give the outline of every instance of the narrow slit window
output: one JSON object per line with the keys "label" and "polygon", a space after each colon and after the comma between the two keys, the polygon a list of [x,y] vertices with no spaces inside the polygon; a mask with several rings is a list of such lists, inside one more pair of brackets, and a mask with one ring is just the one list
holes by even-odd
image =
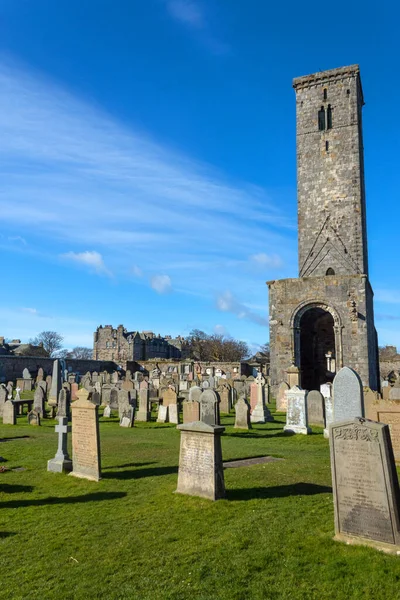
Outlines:
{"label": "narrow slit window", "polygon": [[327,110],[327,129],[332,129],[332,109],[330,104],[329,103]]}
{"label": "narrow slit window", "polygon": [[319,131],[324,131],[326,126],[325,121],[325,110],[323,106],[322,106],[318,113],[318,125]]}
{"label": "narrow slit window", "polygon": [[329,141],[326,141],[325,144],[325,149],[328,153],[329,149]]}
{"label": "narrow slit window", "polygon": [[327,99],[327,90],[328,89],[324,88],[323,93],[323,98],[325,102]]}

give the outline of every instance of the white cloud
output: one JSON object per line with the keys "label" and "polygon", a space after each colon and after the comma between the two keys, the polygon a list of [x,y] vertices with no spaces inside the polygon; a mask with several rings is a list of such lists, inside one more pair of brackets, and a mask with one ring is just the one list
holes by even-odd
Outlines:
{"label": "white cloud", "polygon": [[25,312],[32,315],[38,316],[38,312],[36,308],[23,307],[21,310],[24,312]]}
{"label": "white cloud", "polygon": [[9,235],[8,240],[12,242],[17,242],[22,244],[26,246],[27,245],[27,241],[22,237],[18,235],[16,236],[10,236]]}
{"label": "white cloud", "polygon": [[93,271],[98,274],[111,275],[110,271],[106,267],[103,258],[101,254],[95,251],[88,251],[77,253],[71,251],[61,255],[61,258],[79,263],[89,267]]}
{"label": "white cloud", "polygon": [[185,24],[198,28],[202,28],[204,25],[204,16],[199,4],[191,0],[168,0],[166,4],[168,11],[173,18]]}
{"label": "white cloud", "polygon": [[269,322],[267,317],[263,317],[251,310],[244,304],[239,302],[229,290],[217,295],[216,302],[217,309],[223,312],[228,312],[234,314],[240,319],[246,319],[259,325],[269,327]]}
{"label": "white cloud", "polygon": [[283,261],[279,256],[275,254],[271,255],[267,255],[266,253],[258,253],[249,257],[249,260],[256,265],[260,267],[279,268],[283,265]]}
{"label": "white cloud", "polygon": [[156,275],[151,278],[151,286],[157,293],[162,294],[169,293],[172,289],[172,283],[170,277],[167,275]]}
{"label": "white cloud", "polygon": [[143,272],[141,268],[139,266],[135,265],[131,268],[131,273],[136,277],[140,278],[143,276]]}

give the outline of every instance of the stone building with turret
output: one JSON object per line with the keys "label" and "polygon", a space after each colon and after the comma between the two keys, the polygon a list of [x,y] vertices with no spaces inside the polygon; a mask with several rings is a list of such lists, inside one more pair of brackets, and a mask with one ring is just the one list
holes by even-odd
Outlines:
{"label": "stone building with turret", "polygon": [[154,359],[178,360],[186,357],[185,349],[186,345],[185,339],[179,336],[176,339],[169,336],[162,337],[150,331],[145,331],[141,332],[137,331],[128,332],[122,324],[115,328],[110,325],[99,326],[94,334],[93,360],[114,361],[122,367],[126,368],[127,363],[133,361],[144,361]]}
{"label": "stone building with turret", "polygon": [[368,265],[362,122],[363,94],[358,64],[296,78],[293,83],[296,95],[298,230],[299,278],[267,282],[269,289],[271,383],[274,389],[284,380],[286,371],[292,363],[299,368],[301,386],[306,390],[319,389],[320,385],[333,379],[336,372],[343,366],[349,366],[359,373],[364,385],[379,390],[378,344],[374,324],[373,293],[368,276]]}

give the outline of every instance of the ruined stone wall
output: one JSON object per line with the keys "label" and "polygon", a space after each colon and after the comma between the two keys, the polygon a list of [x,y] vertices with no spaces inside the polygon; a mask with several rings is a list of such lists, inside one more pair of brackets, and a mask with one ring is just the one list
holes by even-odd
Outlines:
{"label": "ruined stone wall", "polygon": [[[22,376],[23,369],[27,368],[33,377],[38,373],[39,367],[43,369],[45,376],[52,375],[54,358],[14,356],[0,356],[0,381],[14,381]],[[65,359],[66,368],[73,372],[82,375],[89,371],[95,371],[99,372],[105,370],[111,372],[116,369],[116,365],[107,361],[101,361],[81,359]]]}
{"label": "ruined stone wall", "polygon": [[298,357],[295,351],[295,333],[293,325],[293,317],[299,309],[315,303],[332,308],[338,318],[340,334],[340,347],[336,347],[336,370],[347,365],[359,373],[364,385],[376,390],[378,389],[377,370],[374,365],[376,360],[376,340],[373,326],[372,291],[366,276],[353,275],[351,276],[335,276],[288,279],[268,282],[269,290],[270,338],[271,365],[270,369],[271,383],[274,393],[285,378],[285,372],[294,359],[299,368]]}
{"label": "ruined stone wall", "polygon": [[[361,113],[363,98],[358,66],[355,65],[295,79],[293,84],[296,92],[297,138],[298,223],[299,241],[299,276],[324,276],[329,268],[336,274],[368,274],[366,230],[363,153]],[[322,108],[326,126],[319,130],[319,112]],[[331,113],[331,127],[328,126],[328,109]]]}

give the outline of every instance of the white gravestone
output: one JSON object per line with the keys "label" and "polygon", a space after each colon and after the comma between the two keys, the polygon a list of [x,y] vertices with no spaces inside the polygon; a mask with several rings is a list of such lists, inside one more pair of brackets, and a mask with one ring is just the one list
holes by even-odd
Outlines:
{"label": "white gravestone", "polygon": [[299,434],[308,434],[312,432],[308,426],[306,400],[306,391],[294,385],[290,390],[285,392],[288,402],[287,406],[286,423],[283,430]]}

